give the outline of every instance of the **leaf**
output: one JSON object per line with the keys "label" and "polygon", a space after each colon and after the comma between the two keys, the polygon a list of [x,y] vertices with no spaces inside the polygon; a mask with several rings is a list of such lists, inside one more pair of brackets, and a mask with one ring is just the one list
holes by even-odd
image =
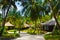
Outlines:
{"label": "leaf", "polygon": [[15,4],[15,1],[12,1],[11,3],[16,10],[17,8]]}
{"label": "leaf", "polygon": [[26,10],[24,9],[27,9],[28,5],[27,5],[23,8],[22,13]]}

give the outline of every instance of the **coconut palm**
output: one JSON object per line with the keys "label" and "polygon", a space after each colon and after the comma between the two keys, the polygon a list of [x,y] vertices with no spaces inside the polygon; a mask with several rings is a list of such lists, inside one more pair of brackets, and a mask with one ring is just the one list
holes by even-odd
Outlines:
{"label": "coconut palm", "polygon": [[[43,1],[35,0],[27,0],[29,1],[22,2],[22,4],[24,7],[23,11],[21,12],[26,14],[24,15],[26,16],[30,16],[30,18],[35,24],[35,29],[36,31],[36,26],[37,22],[35,22],[39,19],[37,18],[40,18],[43,13],[46,12],[47,12],[43,6],[41,5],[43,5],[42,2]],[[43,12],[41,15],[40,12]],[[35,31],[34,30],[34,32],[35,32]]]}
{"label": "coconut palm", "polygon": [[[49,6],[51,11],[52,17],[54,17],[55,20],[59,29],[60,29],[60,26],[57,19],[57,13],[59,13],[60,7],[59,8],[60,0],[45,0],[44,5],[48,3]],[[54,27],[53,31],[55,31],[55,28],[57,27]]]}
{"label": "coconut palm", "polygon": [[13,10],[14,11],[9,11],[8,17],[7,17],[6,21],[8,21],[15,25],[15,28],[18,27],[19,31],[20,34],[21,22],[22,24],[21,16],[20,12],[17,12]]}
{"label": "coconut palm", "polygon": [[0,3],[1,6],[2,4],[2,13],[3,15],[2,18],[3,16],[2,21],[2,28],[0,32],[0,36],[1,36],[4,30],[5,22],[6,22],[6,18],[8,14],[8,12],[12,4],[16,9],[15,1],[13,0],[1,0]]}
{"label": "coconut palm", "polygon": [[[52,15],[52,17],[54,17],[56,22],[58,26],[59,27],[60,26],[57,19],[56,14],[59,12],[60,8],[59,10],[60,6],[59,8],[60,0],[44,0],[44,2],[43,3],[39,2],[37,1],[39,0],[30,0],[27,2],[23,1],[22,3],[24,7],[23,12],[27,15],[30,13],[30,18],[34,21],[35,21],[41,16],[39,12],[41,12],[41,11],[46,13],[45,14],[49,13],[49,11]],[[55,26],[54,29],[56,28]],[[26,12],[24,12],[24,11],[25,11]],[[41,14],[42,14],[43,13],[41,13]],[[59,29],[60,29],[60,28],[59,28]]]}

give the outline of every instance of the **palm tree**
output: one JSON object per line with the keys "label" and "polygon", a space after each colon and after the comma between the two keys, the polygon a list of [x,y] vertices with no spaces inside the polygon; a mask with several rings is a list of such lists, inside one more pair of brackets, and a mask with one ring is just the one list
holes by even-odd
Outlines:
{"label": "palm tree", "polygon": [[[55,20],[59,29],[60,29],[60,26],[58,22],[57,17],[56,17],[59,10],[58,4],[59,5],[60,4],[60,0],[45,0],[44,5],[48,3],[49,7],[50,7],[50,11],[53,11],[51,12],[52,14],[52,18],[53,16]],[[54,27],[53,32],[54,32],[56,27]]]}
{"label": "palm tree", "polygon": [[[25,14],[29,14],[30,12],[30,17],[33,21],[37,22],[35,21],[39,18],[37,17],[41,17],[40,16],[39,12],[41,11],[46,13],[45,14],[49,13],[49,11],[52,15],[52,18],[53,16],[57,24],[59,29],[60,29],[59,26],[60,28],[60,26],[57,19],[56,14],[57,14],[59,10],[59,6],[58,5],[60,4],[60,0],[44,0],[44,2],[42,3],[38,2],[38,0],[30,0],[27,2],[22,2],[23,6],[25,7],[22,12],[26,11],[25,12]],[[57,27],[54,27],[54,31],[55,29]]]}
{"label": "palm tree", "polygon": [[6,20],[6,18],[8,14],[8,12],[12,4],[16,9],[15,1],[11,0],[1,0],[0,4],[2,5],[2,14],[3,14],[2,18],[3,16],[2,21],[2,28],[0,34],[0,36],[2,36],[2,32],[3,33]]}
{"label": "palm tree", "polygon": [[2,14],[0,14],[0,25],[1,27],[2,16]]}
{"label": "palm tree", "polygon": [[[35,29],[36,31],[36,26],[37,22],[35,21],[39,20],[37,19],[41,17],[40,11],[41,12],[42,10],[43,13],[46,12],[44,7],[42,6],[42,2],[40,1],[39,3],[39,0],[30,0],[27,2],[22,2],[22,4],[24,7],[24,8],[22,12],[23,14],[24,12],[26,17],[27,16],[29,15],[31,20],[35,23]],[[35,32],[35,31],[34,30],[34,32]]]}
{"label": "palm tree", "polygon": [[22,24],[22,19],[21,15],[19,11],[18,12],[14,11],[14,8],[12,12],[10,9],[7,19],[5,20],[8,21],[15,25],[15,30],[17,26],[20,34],[21,22]]}

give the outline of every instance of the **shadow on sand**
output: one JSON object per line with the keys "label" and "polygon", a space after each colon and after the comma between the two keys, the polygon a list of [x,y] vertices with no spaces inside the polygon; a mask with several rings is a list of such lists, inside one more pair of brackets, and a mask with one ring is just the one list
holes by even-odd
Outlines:
{"label": "shadow on sand", "polygon": [[10,38],[0,37],[0,40],[12,40],[16,38]]}

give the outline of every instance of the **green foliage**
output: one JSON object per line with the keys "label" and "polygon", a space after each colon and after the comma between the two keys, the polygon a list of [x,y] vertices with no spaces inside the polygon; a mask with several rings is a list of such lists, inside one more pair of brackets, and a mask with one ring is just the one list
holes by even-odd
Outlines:
{"label": "green foliage", "polygon": [[12,32],[16,31],[17,33],[17,30],[9,30],[7,31]]}
{"label": "green foliage", "polygon": [[51,15],[46,15],[41,18],[42,22],[45,22],[50,20],[51,19]]}
{"label": "green foliage", "polygon": [[4,33],[3,32],[2,37],[10,38],[14,38],[19,37],[19,34],[18,33],[14,34]]}
{"label": "green foliage", "polygon": [[12,5],[16,8],[17,8],[15,4],[15,0],[14,1],[10,0],[2,0],[0,3],[1,5],[5,6],[4,8],[8,7],[7,6],[7,5],[11,4]]}
{"label": "green foliage", "polygon": [[33,29],[29,29],[27,32],[27,33],[32,34],[36,34]]}
{"label": "green foliage", "polygon": [[46,40],[60,40],[60,30],[55,30],[53,33],[47,34],[44,36]]}
{"label": "green foliage", "polygon": [[[17,30],[8,30],[10,31],[6,30],[6,26],[4,29],[3,35],[2,33],[2,37],[9,38],[15,38],[20,36],[19,32],[18,34],[17,32],[16,34]],[[15,33],[8,33],[9,32],[13,32]],[[7,31],[8,31],[8,32],[7,32]]]}
{"label": "green foliage", "polygon": [[[3,33],[7,33],[7,29],[6,31],[7,27],[4,27],[4,30]],[[1,31],[1,30],[3,27],[0,26],[0,33]]]}
{"label": "green foliage", "polygon": [[[39,17],[41,17],[41,15],[40,15],[40,11],[45,12],[45,10],[43,6],[41,6],[42,5],[42,0],[41,1],[40,0],[29,0],[26,5],[26,3],[23,10],[22,13],[25,12],[25,15],[24,16],[28,15],[32,21],[37,21]],[[22,4],[23,6],[24,4]],[[24,3],[24,2],[23,3]],[[26,9],[26,10],[25,10]]]}
{"label": "green foliage", "polygon": [[45,40],[60,40],[60,35],[54,35],[48,34],[50,35],[46,35],[44,36]]}
{"label": "green foliage", "polygon": [[30,28],[27,32],[27,33],[35,35],[38,34],[45,34],[47,32],[40,30],[36,29],[35,31],[34,29]]}
{"label": "green foliage", "polygon": [[[27,9],[23,11],[25,11],[25,13],[24,17],[21,17],[20,13],[16,13],[15,10],[16,12],[15,8],[13,12],[8,12],[10,13],[7,18],[6,20],[10,22],[16,26],[15,28],[16,28],[20,29],[21,27],[21,29],[25,27],[24,26],[23,23],[27,21],[29,19],[28,23],[29,22],[31,18],[32,22],[35,21],[35,23],[38,19],[42,19],[41,20],[41,22],[45,22],[51,19],[50,17],[52,16],[47,15],[43,17],[41,16],[43,15],[40,15],[41,10],[44,14],[45,11],[45,14],[48,13],[48,10],[51,11],[52,9],[53,13],[56,13],[57,15],[58,9],[58,5],[60,2],[59,0],[54,1],[56,0],[45,0],[43,4],[42,5],[42,0],[37,0],[39,1],[35,0],[37,1],[33,0],[29,0],[26,4],[26,2],[23,3],[23,6],[26,8],[23,9]],[[12,5],[16,8],[15,1],[16,0],[14,0],[10,2],[10,0],[4,0],[6,1],[2,0],[1,2],[3,6],[3,7],[1,8],[6,9],[7,5],[11,4]],[[36,31],[34,30],[35,28],[31,28],[33,29],[29,29],[28,32],[28,33],[33,34],[39,34],[44,33],[44,32],[40,30],[38,32],[38,28],[36,28]],[[60,35],[59,31],[55,31],[54,33],[56,33],[53,35],[59,34]],[[49,5],[49,7],[47,11],[46,9],[48,8],[44,8],[45,6],[48,7]],[[11,34],[6,34],[9,36]],[[6,32],[6,28],[5,31],[3,32]],[[15,29],[14,31],[16,32]],[[28,15],[28,19],[27,17]],[[1,17],[0,19],[1,21]],[[25,3],[25,4],[24,5],[24,3]],[[25,6],[26,6],[27,7],[25,7]],[[51,9],[50,10],[50,8],[51,8]],[[4,9],[4,11],[5,11],[5,10]],[[41,12],[41,14],[42,14],[42,13]],[[25,17],[26,17],[26,18],[25,19]],[[41,17],[42,17],[43,18],[41,18]],[[60,19],[59,18],[59,20],[60,20]],[[36,22],[36,24],[37,24],[37,23]],[[34,31],[35,31],[35,32],[34,33]]]}
{"label": "green foliage", "polygon": [[60,30],[56,30],[51,34],[56,35],[60,35]]}
{"label": "green foliage", "polygon": [[0,14],[0,27],[2,23],[2,21],[1,23],[2,19],[2,14]]}
{"label": "green foliage", "polygon": [[59,18],[57,18],[59,22],[60,20],[60,16],[59,13],[57,17]]}
{"label": "green foliage", "polygon": [[0,2],[0,6],[2,6],[2,16],[3,14],[2,19],[3,17],[2,21],[2,25],[3,29],[2,27],[0,34],[1,36],[2,34],[3,33],[6,20],[8,14],[9,8],[10,10],[11,4],[16,10],[17,8],[15,4],[15,0],[1,0]]}
{"label": "green foliage", "polygon": [[[10,30],[7,32],[7,30],[3,32],[2,37],[11,38],[15,38],[20,36],[19,32],[18,34],[17,32],[16,34],[17,30]],[[15,33],[8,33],[9,32],[13,32]]]}
{"label": "green foliage", "polygon": [[15,28],[20,28],[23,20],[22,19],[21,14],[20,16],[20,12],[16,12],[16,10],[14,8],[13,11],[9,11],[8,17],[7,17],[6,21],[9,22],[15,26]]}

